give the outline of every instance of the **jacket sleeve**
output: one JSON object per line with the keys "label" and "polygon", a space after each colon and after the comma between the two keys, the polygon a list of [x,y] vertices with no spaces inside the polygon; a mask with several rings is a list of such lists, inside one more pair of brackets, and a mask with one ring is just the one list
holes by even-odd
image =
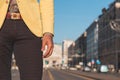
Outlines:
{"label": "jacket sleeve", "polygon": [[40,0],[40,12],[42,13],[40,13],[42,20],[43,30],[43,34],[47,32],[54,34],[54,0]]}

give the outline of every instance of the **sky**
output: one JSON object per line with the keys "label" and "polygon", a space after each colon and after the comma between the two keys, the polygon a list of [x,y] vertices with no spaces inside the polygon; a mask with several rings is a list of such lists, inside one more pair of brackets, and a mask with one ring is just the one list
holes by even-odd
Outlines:
{"label": "sky", "polygon": [[62,43],[63,40],[71,40],[75,41],[89,26],[92,22],[98,18],[98,16],[102,14],[101,10],[103,9],[101,8],[108,8],[110,4],[111,3],[115,0],[54,0],[54,4],[55,18],[54,35],[54,43]]}

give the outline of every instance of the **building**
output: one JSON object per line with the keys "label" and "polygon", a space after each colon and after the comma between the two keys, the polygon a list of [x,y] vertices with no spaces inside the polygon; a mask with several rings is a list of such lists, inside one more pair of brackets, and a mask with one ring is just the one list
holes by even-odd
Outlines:
{"label": "building", "polygon": [[97,62],[95,61],[98,60],[98,24],[97,20],[95,21],[88,27],[86,31],[87,31],[87,53],[86,54],[87,62],[89,62],[93,61],[93,63]]}
{"label": "building", "polygon": [[68,49],[68,54],[69,52],[68,57],[68,65],[71,67],[75,67],[81,63],[83,64],[84,63],[85,65],[86,61],[86,39],[87,33],[85,32],[77,38],[74,42],[74,43],[71,44]]}
{"label": "building", "polygon": [[64,40],[62,43],[62,65],[64,66],[68,66],[68,49],[70,45],[74,43],[74,41],[70,40]]}
{"label": "building", "polygon": [[[85,64],[86,64],[86,43],[87,33],[86,30],[83,34],[78,37],[75,41],[75,47],[74,48],[75,52],[74,56],[75,54],[74,58],[75,56],[75,59],[74,59],[76,63],[76,65],[80,63],[81,62]],[[76,59],[77,56],[79,58]],[[76,56],[76,54],[77,54],[77,55]],[[77,61],[76,62],[76,60],[77,60]]]}
{"label": "building", "polygon": [[75,45],[75,42],[73,42],[68,48],[68,65],[69,67],[73,67],[75,65],[73,60],[73,56],[75,53],[74,49]]}
{"label": "building", "polygon": [[117,72],[119,68],[120,70],[120,0],[117,0],[111,4],[110,5],[108,9],[105,9],[101,11],[103,12],[102,15],[99,16],[99,22],[98,20],[99,28],[99,33],[98,31],[99,36],[98,45],[99,57],[103,65],[104,64],[110,66],[112,66]]}
{"label": "building", "polygon": [[61,63],[62,59],[62,45],[60,44],[54,44],[54,49],[52,54],[49,58],[45,58],[43,61],[44,67],[57,67],[61,66],[62,62]]}

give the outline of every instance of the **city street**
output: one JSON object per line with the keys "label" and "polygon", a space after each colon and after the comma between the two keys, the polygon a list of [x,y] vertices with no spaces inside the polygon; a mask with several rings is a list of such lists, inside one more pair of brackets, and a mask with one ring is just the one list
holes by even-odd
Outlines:
{"label": "city street", "polygon": [[[83,72],[78,70],[78,71],[63,70],[53,69],[44,69],[43,72],[43,79],[41,80],[120,80],[120,74],[119,73],[115,74],[103,73],[87,72]],[[12,80],[20,80],[19,77],[19,75],[18,70],[12,70]]]}
{"label": "city street", "polygon": [[[4,76],[9,78],[9,77],[13,80],[20,80],[20,77],[29,80],[34,80],[38,79],[44,80],[120,80],[120,0],[68,0],[70,1],[64,0],[27,0],[22,2],[22,0],[1,0],[0,3],[1,14],[0,19],[0,64],[1,68],[0,71],[1,73],[0,80],[3,80]],[[7,71],[10,65],[11,63],[11,77],[8,72]],[[28,6],[24,5],[28,3],[27,2],[30,3]],[[12,56],[7,54],[12,52]],[[42,79],[41,79],[41,75],[42,75]],[[43,75],[42,74],[43,70]],[[21,77],[20,75],[21,72]]]}
{"label": "city street", "polygon": [[[82,76],[71,73],[69,73],[65,71],[61,70],[50,69],[48,70],[44,70],[43,79],[41,80],[95,80],[93,79],[92,79]],[[18,70],[13,70],[12,73],[12,80],[21,80],[19,78],[19,74]]]}
{"label": "city street", "polygon": [[[57,70],[57,69],[49,69],[49,70],[45,70],[44,72],[46,73],[48,73],[48,76],[45,74],[43,75],[43,80],[95,80],[96,79],[88,78],[89,77],[81,76],[81,75],[78,75],[73,73],[68,73],[67,71],[63,71],[63,70]],[[49,77],[49,78],[48,78]]]}

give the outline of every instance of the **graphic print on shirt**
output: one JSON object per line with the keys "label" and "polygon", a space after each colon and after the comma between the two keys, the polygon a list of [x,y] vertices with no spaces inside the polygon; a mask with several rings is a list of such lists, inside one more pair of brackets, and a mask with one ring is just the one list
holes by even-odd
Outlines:
{"label": "graphic print on shirt", "polygon": [[17,4],[16,0],[10,0],[9,11],[11,13],[19,13],[18,5]]}

